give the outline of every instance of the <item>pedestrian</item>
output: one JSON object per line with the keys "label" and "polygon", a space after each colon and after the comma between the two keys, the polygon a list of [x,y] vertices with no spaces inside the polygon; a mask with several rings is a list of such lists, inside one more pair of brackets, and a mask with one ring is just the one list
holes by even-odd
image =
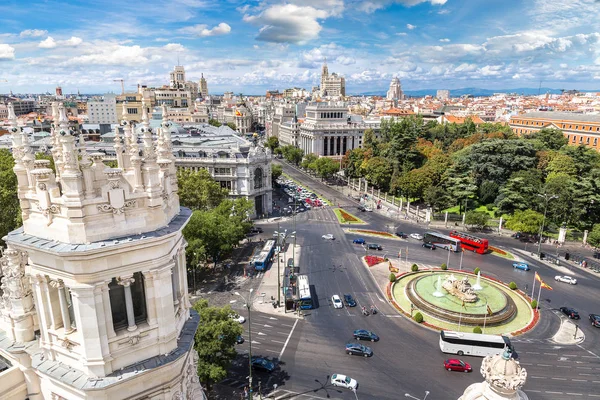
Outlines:
{"label": "pedestrian", "polygon": [[244,387],[244,398],[247,399],[248,397],[248,387],[246,387],[248,386]]}

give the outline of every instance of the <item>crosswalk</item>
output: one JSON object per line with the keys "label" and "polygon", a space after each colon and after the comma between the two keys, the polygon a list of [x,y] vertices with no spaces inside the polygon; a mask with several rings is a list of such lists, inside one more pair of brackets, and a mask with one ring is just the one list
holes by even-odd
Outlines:
{"label": "crosswalk", "polygon": [[298,399],[309,400],[318,400],[325,399],[336,400],[340,399],[336,397],[330,397],[327,393],[326,397],[318,396],[313,393],[300,393],[288,390],[278,389],[264,397],[265,399],[274,400]]}

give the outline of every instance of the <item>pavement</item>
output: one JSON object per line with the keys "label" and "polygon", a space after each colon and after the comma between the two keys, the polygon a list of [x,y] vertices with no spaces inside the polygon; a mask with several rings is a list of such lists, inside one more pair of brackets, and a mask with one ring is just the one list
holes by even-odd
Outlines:
{"label": "pavement", "polygon": [[576,324],[571,321],[567,319],[563,319],[559,329],[556,333],[552,338],[553,341],[558,344],[568,345],[572,345],[582,343],[585,339],[585,335],[583,331]]}

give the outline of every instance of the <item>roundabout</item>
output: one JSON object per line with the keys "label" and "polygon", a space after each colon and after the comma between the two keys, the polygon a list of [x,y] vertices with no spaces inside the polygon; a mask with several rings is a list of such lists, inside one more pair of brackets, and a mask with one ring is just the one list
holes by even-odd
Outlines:
{"label": "roundabout", "polygon": [[462,271],[454,271],[433,270],[406,273],[398,277],[396,281],[390,284],[388,293],[395,307],[412,318],[418,311],[423,317],[423,324],[431,328],[471,332],[476,326],[489,334],[519,334],[532,328],[537,321],[537,314],[531,307],[528,298],[519,291],[510,289],[507,285],[489,278]]}

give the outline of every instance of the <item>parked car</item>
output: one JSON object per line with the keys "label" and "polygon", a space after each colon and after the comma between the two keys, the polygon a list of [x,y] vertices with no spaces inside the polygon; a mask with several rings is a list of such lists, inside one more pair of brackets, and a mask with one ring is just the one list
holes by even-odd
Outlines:
{"label": "parked car", "polygon": [[600,315],[596,314],[589,314],[589,319],[591,322],[592,326],[600,328]]}
{"label": "parked car", "polygon": [[321,238],[328,240],[335,240],[335,236],[334,238],[333,234],[326,234],[321,236],[323,237]]}
{"label": "parked car", "polygon": [[356,208],[360,211],[363,212],[365,212],[366,211],[364,206],[360,205]]}
{"label": "parked car", "polygon": [[349,377],[345,375],[337,374],[333,374],[330,380],[332,385],[334,386],[341,387],[353,390],[357,390],[358,384],[356,380]]}
{"label": "parked car", "polygon": [[353,244],[361,244],[361,245],[366,243],[365,239],[363,238],[358,238],[353,240]]}
{"label": "parked car", "polygon": [[444,368],[448,370],[449,371],[468,372],[472,372],[472,367],[467,363],[461,360],[457,359],[449,359],[444,361]]}
{"label": "parked car", "polygon": [[404,239],[408,239],[408,235],[401,231],[399,231],[395,233],[396,235],[397,236]]}
{"label": "parked car", "polygon": [[347,343],[345,349],[346,353],[350,355],[357,355],[367,357],[369,357],[373,355],[373,353],[370,347],[365,346],[359,343]]}
{"label": "parked car", "polygon": [[259,233],[263,233],[263,229],[260,227],[258,227],[254,226],[250,228],[250,233],[256,234]]}
{"label": "parked car", "polygon": [[230,314],[230,318],[235,321],[236,321],[241,324],[243,324],[245,321],[245,317],[242,316],[238,314]]}
{"label": "parked car", "polygon": [[238,335],[236,339],[236,343],[239,344],[243,344],[245,340],[243,336],[242,335]]}
{"label": "parked car", "polygon": [[415,233],[413,233],[409,235],[412,238],[418,240],[423,240],[423,236],[421,234]]}
{"label": "parked car", "polygon": [[559,310],[569,318],[572,319],[580,319],[579,313],[574,309],[569,307],[560,307]]}
{"label": "parked car", "polygon": [[260,370],[268,372],[273,372],[275,369],[275,364],[271,361],[261,357],[254,357],[252,358],[252,362],[251,364],[253,369]]}
{"label": "parked car", "polygon": [[344,296],[344,300],[347,306],[350,307],[354,307],[356,306],[356,302],[350,294],[345,294]]}
{"label": "parked car", "polygon": [[332,296],[331,300],[335,309],[339,309],[343,308],[343,304],[339,296],[337,294]]}
{"label": "parked car", "polygon": [[370,207],[364,207],[365,211],[367,212],[371,212],[374,210]]}
{"label": "parked car", "polygon": [[525,271],[529,271],[530,269],[530,268],[527,263],[521,262],[516,262],[512,264],[514,269],[522,270]]}
{"label": "parked car", "polygon": [[382,250],[382,246],[381,246],[378,244],[370,243],[372,244],[368,244],[367,246],[369,250]]}
{"label": "parked car", "polygon": [[577,280],[574,278],[569,276],[563,275],[565,276],[555,276],[555,280],[558,281],[565,283],[567,283],[573,285],[577,284]]}
{"label": "parked car", "polygon": [[379,336],[374,333],[374,332],[362,329],[358,329],[360,330],[355,330],[353,333],[354,338],[358,340],[369,340],[373,342],[379,341]]}
{"label": "parked car", "polygon": [[424,243],[423,242],[422,247],[432,249],[430,250],[435,250],[436,248],[436,246],[434,244],[430,243]]}

